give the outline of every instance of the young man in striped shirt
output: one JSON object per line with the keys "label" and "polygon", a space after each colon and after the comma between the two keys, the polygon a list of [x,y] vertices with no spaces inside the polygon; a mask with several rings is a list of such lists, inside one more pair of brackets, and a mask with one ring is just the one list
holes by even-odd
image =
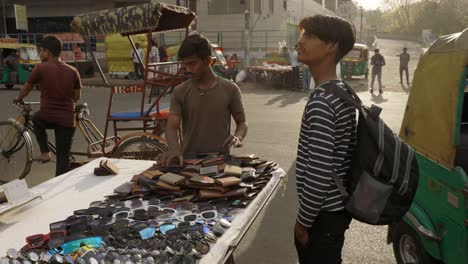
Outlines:
{"label": "young man in striped shirt", "polygon": [[301,37],[298,42],[297,47],[299,61],[308,65],[316,84],[316,88],[311,94],[303,114],[299,140],[296,167],[296,177],[299,209],[294,230],[296,247],[300,263],[329,264],[341,263],[341,253],[344,241],[344,234],[352,219],[345,213],[343,197],[333,181],[333,170],[346,185],[345,177],[350,167],[351,161],[351,156],[356,144],[356,117],[355,108],[325,89],[335,86],[344,89],[338,85],[342,82],[336,77],[336,63],[353,48],[355,41],[355,35],[352,24],[338,17],[317,15],[305,18],[300,23]]}

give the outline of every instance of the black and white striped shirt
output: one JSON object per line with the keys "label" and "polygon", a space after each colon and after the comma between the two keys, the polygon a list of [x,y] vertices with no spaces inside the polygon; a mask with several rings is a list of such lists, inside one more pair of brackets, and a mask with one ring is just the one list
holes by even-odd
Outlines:
{"label": "black and white striped shirt", "polygon": [[[296,167],[296,180],[299,203],[299,209],[297,221],[305,227],[311,227],[320,211],[335,211],[344,210],[343,197],[335,184],[331,175],[333,168],[346,187],[346,183],[343,179],[350,167],[352,153],[356,144],[356,112],[355,108],[340,98],[330,93],[325,93],[325,87],[319,86],[312,92],[303,114],[299,140]],[[340,81],[330,81],[335,85]]]}

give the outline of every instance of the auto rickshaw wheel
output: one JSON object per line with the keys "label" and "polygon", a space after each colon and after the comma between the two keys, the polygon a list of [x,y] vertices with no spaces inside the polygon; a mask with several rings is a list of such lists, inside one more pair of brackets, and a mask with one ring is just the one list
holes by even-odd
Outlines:
{"label": "auto rickshaw wheel", "polygon": [[12,84],[5,84],[5,86],[7,89],[11,89],[15,86]]}
{"label": "auto rickshaw wheel", "polygon": [[422,244],[419,237],[415,231],[407,224],[404,222],[395,225],[393,232],[392,239],[393,248],[397,263],[400,264],[434,264],[439,263],[427,253]]}

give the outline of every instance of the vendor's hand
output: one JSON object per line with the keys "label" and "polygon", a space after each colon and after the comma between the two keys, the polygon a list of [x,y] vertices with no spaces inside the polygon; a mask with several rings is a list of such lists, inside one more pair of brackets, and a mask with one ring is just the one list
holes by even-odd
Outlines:
{"label": "vendor's hand", "polygon": [[306,246],[308,244],[309,240],[309,236],[307,228],[300,224],[301,223],[296,222],[294,229],[294,233],[295,237],[302,246]]}
{"label": "vendor's hand", "polygon": [[13,104],[23,104],[24,103],[22,99],[19,99],[18,97],[13,100]]}
{"label": "vendor's hand", "polygon": [[229,135],[226,139],[223,144],[223,148],[227,150],[233,147],[237,148],[242,147],[241,138],[237,136],[235,136]]}
{"label": "vendor's hand", "polygon": [[183,157],[181,153],[177,151],[169,151],[159,154],[156,159],[157,163],[157,164],[163,167],[167,167],[172,164],[177,158],[178,161],[180,166],[184,165],[183,164]]}

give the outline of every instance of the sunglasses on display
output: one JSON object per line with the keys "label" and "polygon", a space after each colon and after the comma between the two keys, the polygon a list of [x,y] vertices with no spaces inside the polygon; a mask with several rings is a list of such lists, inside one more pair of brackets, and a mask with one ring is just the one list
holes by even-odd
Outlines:
{"label": "sunglasses on display", "polygon": [[60,253],[65,254],[69,254],[78,251],[81,247],[85,246],[89,248],[98,248],[102,246],[103,245],[102,241],[102,237],[89,237],[87,238],[83,238],[75,240],[65,243],[61,245],[62,252]]}
{"label": "sunglasses on display", "polygon": [[196,213],[192,213],[179,216],[179,219],[184,222],[192,222],[201,219],[207,220],[212,219],[214,219],[218,217],[217,211],[215,210],[206,210],[208,211],[204,211],[198,214]]}
{"label": "sunglasses on display", "polygon": [[37,234],[26,237],[26,242],[29,248],[39,248],[45,246],[46,242],[58,240],[61,245],[64,242],[67,232],[62,230],[57,230],[59,231],[53,231],[47,234]]}

